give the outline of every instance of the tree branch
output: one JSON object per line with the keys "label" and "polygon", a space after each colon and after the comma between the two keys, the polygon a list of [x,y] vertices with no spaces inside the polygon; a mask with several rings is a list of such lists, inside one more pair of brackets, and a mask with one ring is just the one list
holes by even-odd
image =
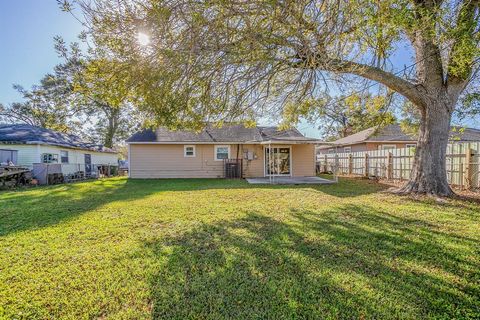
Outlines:
{"label": "tree branch", "polygon": [[309,68],[338,73],[347,73],[359,76],[382,84],[404,96],[418,106],[424,107],[424,100],[422,97],[421,87],[404,79],[401,78],[390,72],[385,71],[380,68],[368,65],[345,60],[336,59],[326,60],[329,62],[324,64],[316,61],[322,61],[319,55],[312,64],[305,59],[304,62],[296,63],[297,67]]}

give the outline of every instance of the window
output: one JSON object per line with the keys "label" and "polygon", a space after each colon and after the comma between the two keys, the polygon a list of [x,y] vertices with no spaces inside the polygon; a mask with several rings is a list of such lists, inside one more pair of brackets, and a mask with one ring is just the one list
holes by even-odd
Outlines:
{"label": "window", "polygon": [[344,147],[344,153],[351,153],[351,147]]}
{"label": "window", "polygon": [[67,163],[69,162],[69,158],[68,151],[62,151],[64,150],[60,151],[61,163]]}
{"label": "window", "polygon": [[185,145],[184,148],[184,157],[195,157],[195,146],[191,145]]}
{"label": "window", "polygon": [[43,154],[42,155],[42,159],[41,159],[43,163],[58,163],[58,154],[45,153]]}
{"label": "window", "polygon": [[416,148],[416,144],[406,144],[406,148]]}
{"label": "window", "polygon": [[383,144],[385,145],[380,145],[379,148],[379,150],[394,150],[396,149],[396,145],[395,145]]}
{"label": "window", "polygon": [[215,161],[222,161],[222,160],[230,158],[230,147],[228,146],[215,146]]}

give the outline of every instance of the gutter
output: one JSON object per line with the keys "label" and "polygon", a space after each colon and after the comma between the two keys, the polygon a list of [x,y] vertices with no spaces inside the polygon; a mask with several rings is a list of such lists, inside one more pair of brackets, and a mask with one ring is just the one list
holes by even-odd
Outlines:
{"label": "gutter", "polygon": [[103,153],[118,154],[118,152],[114,151],[105,151],[93,149],[65,145],[59,144],[46,143],[41,141],[31,141],[27,142],[13,141],[0,141],[0,146],[1,144],[8,145],[16,145],[14,144],[21,145],[34,145],[32,146],[38,145],[51,146],[69,149],[77,150],[81,150],[85,151]]}
{"label": "gutter", "polygon": [[239,145],[252,144],[264,145],[269,143],[276,144],[316,144],[320,142],[316,140],[277,140],[279,141],[272,140],[267,141],[244,141],[240,142],[236,141],[217,141],[209,142],[187,141],[175,141],[167,142],[163,141],[159,142],[160,141],[148,142],[126,142],[127,145],[139,145],[143,144],[154,145],[158,144],[159,145],[182,145],[189,144],[193,145],[228,144],[234,145],[241,144]]}

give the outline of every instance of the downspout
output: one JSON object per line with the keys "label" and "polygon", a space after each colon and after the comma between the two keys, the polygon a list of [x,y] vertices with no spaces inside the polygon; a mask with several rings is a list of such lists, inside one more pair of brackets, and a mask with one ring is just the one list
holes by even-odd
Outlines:
{"label": "downspout", "polygon": [[[240,144],[237,144],[237,151],[236,160],[238,166],[239,160],[239,152]],[[244,164],[240,163],[240,179],[243,178],[243,172],[242,172],[243,170],[242,165]]]}
{"label": "downspout", "polygon": [[336,144],[335,149],[335,162],[334,179],[337,184],[338,182],[338,168],[339,164],[338,159],[338,155],[337,150],[338,146]]}
{"label": "downspout", "polygon": [[272,161],[271,152],[271,144],[269,141],[268,154],[268,159],[269,175],[269,181],[271,185],[272,183],[272,163],[271,159]]}
{"label": "downspout", "polygon": [[37,144],[36,147],[36,157],[38,162],[36,163],[42,163],[41,154],[40,148],[40,144]]}
{"label": "downspout", "polygon": [[130,151],[131,147],[130,143],[128,143],[128,144],[127,152],[128,160],[128,178],[131,178],[131,149]]}

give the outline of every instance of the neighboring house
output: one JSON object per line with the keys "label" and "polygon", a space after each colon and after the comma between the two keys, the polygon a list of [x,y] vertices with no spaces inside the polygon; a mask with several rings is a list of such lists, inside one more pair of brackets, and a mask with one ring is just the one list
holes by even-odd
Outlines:
{"label": "neighboring house", "polygon": [[33,169],[33,164],[42,163],[57,163],[62,165],[62,172],[64,174],[81,170],[85,171],[87,174],[96,166],[118,165],[118,155],[115,151],[96,144],[86,142],[75,135],[62,133],[43,128],[25,124],[3,125],[0,124],[0,150],[1,162],[8,162],[9,159],[16,165],[25,166]]}
{"label": "neighboring house", "polygon": [[[334,141],[327,145],[318,145],[317,150],[317,154],[352,152],[357,152],[377,150],[390,150],[400,148],[407,148],[416,146],[417,139],[416,135],[404,132],[398,124],[392,124],[379,129],[373,127]],[[471,128],[453,127],[450,134],[450,140],[462,142],[473,141],[480,141],[480,130]]]}
{"label": "neighboring house", "polygon": [[225,176],[225,166],[229,159],[240,162],[241,158],[243,177],[286,176],[315,176],[315,145],[319,140],[305,137],[297,129],[279,130],[275,127],[259,127],[247,128],[241,125],[226,125],[221,128],[209,127],[198,133],[187,131],[171,131],[161,128],[154,130],[145,130],[135,134],[127,140],[129,156],[129,176],[133,178],[213,178]]}

